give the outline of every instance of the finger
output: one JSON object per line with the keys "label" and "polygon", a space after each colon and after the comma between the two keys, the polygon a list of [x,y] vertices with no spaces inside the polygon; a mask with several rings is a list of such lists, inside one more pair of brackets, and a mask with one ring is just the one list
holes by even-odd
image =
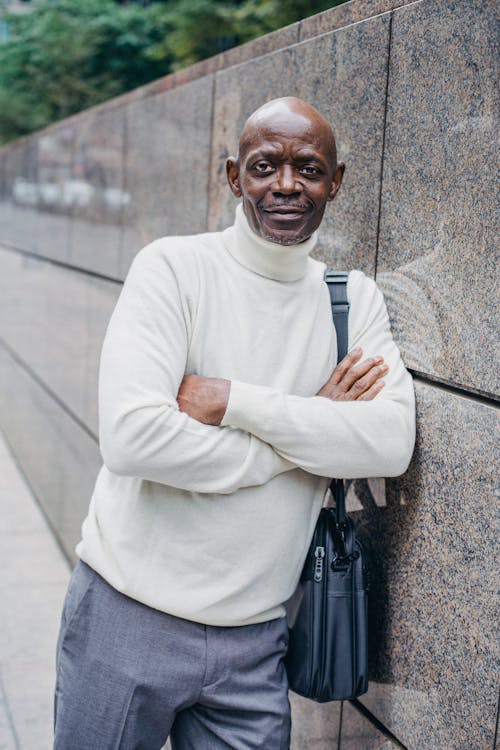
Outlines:
{"label": "finger", "polygon": [[336,385],[340,382],[348,371],[358,362],[362,355],[362,348],[358,347],[349,352],[335,368],[328,381],[329,384]]}
{"label": "finger", "polygon": [[372,387],[380,379],[386,375],[389,369],[387,365],[383,364],[371,368],[364,376],[356,380],[348,390],[347,392],[354,394],[356,399]]}
{"label": "finger", "polygon": [[369,389],[359,396],[356,400],[361,401],[366,401],[373,400],[380,392],[385,386],[385,380],[379,380],[369,388]]}
{"label": "finger", "polygon": [[370,373],[371,371],[375,371],[378,367],[383,366],[384,361],[382,356],[375,356],[364,361],[355,367],[351,368],[344,376],[340,384],[347,390],[352,387],[354,383]]}

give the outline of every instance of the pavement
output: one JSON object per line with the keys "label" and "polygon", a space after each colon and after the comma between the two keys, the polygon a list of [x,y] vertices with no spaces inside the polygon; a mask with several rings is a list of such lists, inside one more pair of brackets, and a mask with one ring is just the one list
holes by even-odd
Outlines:
{"label": "pavement", "polygon": [[55,676],[55,652],[61,609],[70,573],[70,567],[54,538],[1,433],[0,434],[0,689],[0,750],[48,750],[52,747],[53,695]]}

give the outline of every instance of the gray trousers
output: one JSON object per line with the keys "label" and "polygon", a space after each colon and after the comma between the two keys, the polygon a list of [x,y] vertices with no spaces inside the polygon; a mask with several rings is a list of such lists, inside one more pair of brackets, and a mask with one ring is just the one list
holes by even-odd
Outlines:
{"label": "gray trousers", "polygon": [[172,750],[289,750],[290,712],[283,659],[287,643],[286,617],[260,624],[237,627],[211,627],[173,617],[143,605],[116,591],[88,566],[79,561],[72,575],[64,606],[57,650],[57,676],[55,696],[55,750],[160,750],[170,735]]}

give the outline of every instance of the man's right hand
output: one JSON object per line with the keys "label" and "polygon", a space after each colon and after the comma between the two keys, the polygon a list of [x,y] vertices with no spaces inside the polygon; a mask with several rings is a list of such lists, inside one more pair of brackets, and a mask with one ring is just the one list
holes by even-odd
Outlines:
{"label": "man's right hand", "polygon": [[384,364],[383,357],[377,356],[368,359],[358,364],[362,354],[362,349],[358,347],[349,352],[335,368],[331,376],[316,395],[336,401],[347,401],[358,400],[363,401],[372,400],[381,391],[385,384],[382,379],[388,371],[388,366]]}

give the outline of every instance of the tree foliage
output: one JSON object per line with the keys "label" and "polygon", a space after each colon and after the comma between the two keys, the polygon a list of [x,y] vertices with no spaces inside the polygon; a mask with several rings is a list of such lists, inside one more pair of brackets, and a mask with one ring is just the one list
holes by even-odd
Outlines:
{"label": "tree foliage", "polygon": [[120,3],[115,0],[34,0],[25,14],[0,13],[4,39],[0,44],[0,143],[12,139],[185,66],[312,14],[341,3],[346,0],[199,0],[168,0],[153,2],[144,7],[136,2]]}
{"label": "tree foliage", "polygon": [[7,41],[0,45],[0,137],[4,140],[26,133],[160,76],[169,71],[172,60],[166,53],[162,58],[153,56],[150,51],[153,46],[159,44],[167,32],[166,20],[152,12],[153,8],[145,9],[135,4],[121,6],[111,0],[48,0],[34,4],[32,12],[20,15],[3,15],[8,31]]}

